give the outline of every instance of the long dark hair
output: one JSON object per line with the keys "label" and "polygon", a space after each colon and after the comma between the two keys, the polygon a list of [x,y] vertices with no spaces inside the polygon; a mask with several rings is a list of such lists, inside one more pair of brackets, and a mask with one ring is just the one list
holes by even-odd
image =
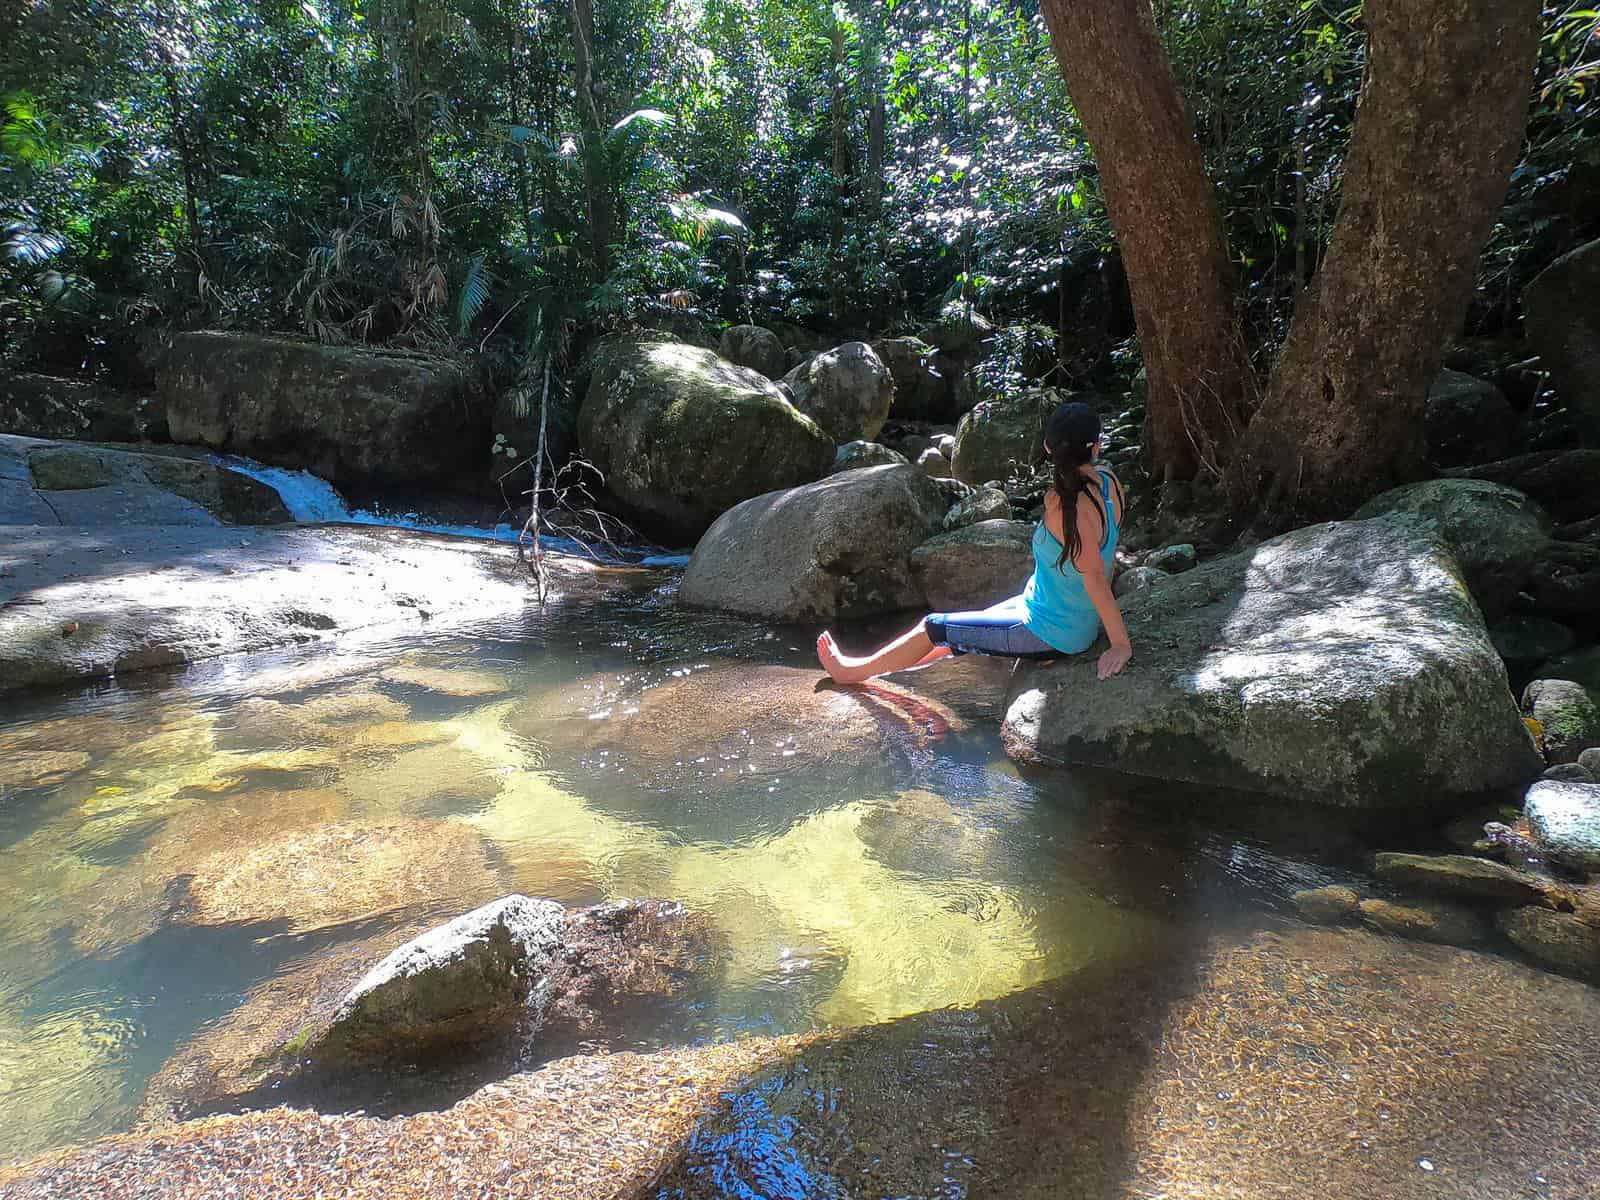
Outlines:
{"label": "long dark hair", "polygon": [[1047,449],[1053,466],[1053,489],[1061,507],[1063,531],[1062,550],[1056,565],[1062,571],[1075,560],[1082,549],[1076,518],[1078,496],[1087,495],[1099,511],[1102,522],[1101,545],[1103,546],[1109,530],[1109,518],[1098,488],[1082,473],[1081,468],[1093,461],[1095,442],[1075,444],[1069,440]]}

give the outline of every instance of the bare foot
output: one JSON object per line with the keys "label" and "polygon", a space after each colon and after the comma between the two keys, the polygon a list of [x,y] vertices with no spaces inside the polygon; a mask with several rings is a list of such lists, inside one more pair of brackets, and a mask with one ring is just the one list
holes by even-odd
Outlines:
{"label": "bare foot", "polygon": [[850,684],[862,682],[871,676],[841,655],[830,632],[824,632],[817,640],[817,651],[819,662],[830,677],[836,682]]}

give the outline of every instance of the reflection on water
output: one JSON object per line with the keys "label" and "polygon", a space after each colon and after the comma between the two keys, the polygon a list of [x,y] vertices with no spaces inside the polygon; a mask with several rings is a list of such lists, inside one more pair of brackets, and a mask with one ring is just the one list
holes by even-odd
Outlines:
{"label": "reflection on water", "polygon": [[238,1007],[251,991],[350,938],[446,917],[513,890],[580,904],[640,895],[671,897],[709,914],[728,947],[714,986],[674,1025],[681,1037],[868,1024],[942,1006],[975,1004],[1092,964],[1115,963],[1155,939],[1175,906],[1214,905],[1217,922],[1238,916],[1244,899],[1229,877],[1265,880],[1273,893],[1324,880],[1325,869],[1232,838],[1168,834],[1122,801],[1129,785],[1088,779],[1027,783],[1003,762],[992,721],[967,720],[973,697],[940,696],[936,673],[907,678],[872,702],[816,687],[816,675],[754,664],[804,660],[798,636],[676,612],[648,595],[575,616],[535,620],[512,637],[229,660],[170,679],[33,702],[0,728],[5,797],[0,802],[0,1161],[128,1126],[150,1076],[206,1026]]}

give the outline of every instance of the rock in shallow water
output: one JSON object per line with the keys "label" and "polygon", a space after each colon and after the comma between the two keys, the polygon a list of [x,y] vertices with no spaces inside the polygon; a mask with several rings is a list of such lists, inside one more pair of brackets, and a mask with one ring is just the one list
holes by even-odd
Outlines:
{"label": "rock in shallow water", "polygon": [[1359,909],[1364,920],[1382,931],[1413,939],[1466,947],[1478,945],[1487,940],[1489,932],[1488,922],[1479,914],[1462,906],[1436,901],[1411,901],[1399,903],[1381,899],[1368,899],[1360,902]]}
{"label": "rock in shallow water", "polygon": [[1505,670],[1447,551],[1436,537],[1402,519],[1380,519],[1309,526],[1127,596],[1123,608],[1136,654],[1124,673],[1101,683],[1094,677],[1094,653],[1021,671],[1012,690],[1004,730],[1008,752],[1023,761],[1101,765],[1131,773],[1217,785],[1339,806],[1438,807],[1454,797],[1526,784],[1543,766],[1508,690]]}
{"label": "rock in shallow water", "polygon": [[916,466],[886,465],[839,473],[820,482],[747,500],[720,516],[698,543],[684,574],[679,595],[685,604],[786,621],[860,618],[920,607],[923,596],[911,577],[909,555],[938,530],[949,505],[940,489]]}
{"label": "rock in shallow water", "polygon": [[1290,899],[1302,918],[1317,924],[1337,924],[1351,917],[1356,911],[1360,898],[1355,890],[1346,886],[1333,885],[1297,891]]}
{"label": "rock in shallow water", "polygon": [[1535,876],[1498,862],[1466,855],[1429,856],[1405,853],[1380,853],[1375,857],[1374,870],[1378,877],[1394,886],[1433,894],[1526,904],[1540,903],[1551,890],[1551,885]]}
{"label": "rock in shallow water", "polygon": [[567,915],[561,904],[513,894],[478,908],[401,946],[365,975],[345,997],[329,1026],[305,1049],[308,1058],[333,1062],[403,1057],[448,1043],[477,1041],[520,1019],[527,1005],[538,1011],[548,998],[537,992],[557,952]]}
{"label": "rock in shallow water", "polygon": [[1580,782],[1541,780],[1529,789],[1526,798],[1526,818],[1531,834],[1542,852],[1553,861],[1577,870],[1600,871],[1600,785]]}
{"label": "rock in shallow water", "polygon": [[1502,912],[1497,919],[1498,926],[1513,943],[1533,958],[1561,972],[1600,983],[1600,931],[1571,914],[1534,907],[1523,907]]}

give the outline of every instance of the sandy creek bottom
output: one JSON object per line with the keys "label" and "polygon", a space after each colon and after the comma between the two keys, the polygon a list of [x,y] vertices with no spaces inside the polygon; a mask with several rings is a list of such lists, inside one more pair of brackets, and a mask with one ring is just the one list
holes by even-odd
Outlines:
{"label": "sandy creek bottom", "polygon": [[[726,945],[713,980],[637,1033],[636,1048],[881,1023],[913,1013],[969,1007],[1080,972],[1104,981],[1144,967],[1154,946],[1281,925],[1291,891],[1343,878],[1369,847],[1356,831],[1301,812],[1263,812],[1223,798],[1105,774],[1021,778],[999,751],[995,713],[1004,672],[967,663],[902,677],[880,702],[848,702],[770,664],[805,664],[802,633],[676,612],[661,594],[641,594],[473,634],[242,658],[76,694],[8,702],[0,723],[0,1163],[131,1127],[161,1066],[263,988],[356,938],[453,914],[514,890],[577,905],[633,896],[671,897],[707,914]],[[1434,949],[1385,942],[1388,969],[1430,964]],[[1575,984],[1552,979],[1568,1007]]]}

